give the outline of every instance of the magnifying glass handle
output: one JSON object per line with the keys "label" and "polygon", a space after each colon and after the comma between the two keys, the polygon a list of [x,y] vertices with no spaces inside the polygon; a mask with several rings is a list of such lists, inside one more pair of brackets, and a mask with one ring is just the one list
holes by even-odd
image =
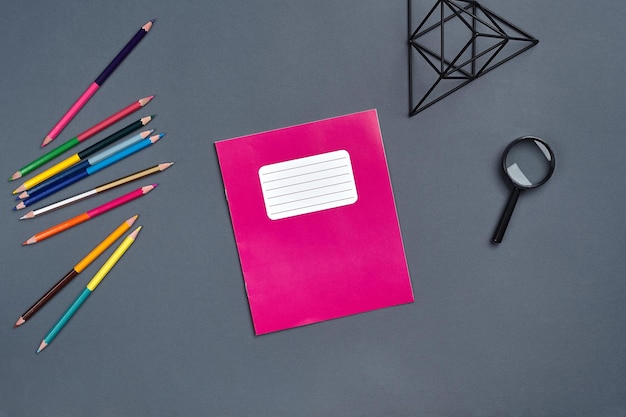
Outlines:
{"label": "magnifying glass handle", "polygon": [[492,243],[501,243],[507,227],[517,202],[518,198],[520,194],[520,189],[514,186],[509,198],[509,199],[501,216],[500,221],[496,229],[492,239]]}

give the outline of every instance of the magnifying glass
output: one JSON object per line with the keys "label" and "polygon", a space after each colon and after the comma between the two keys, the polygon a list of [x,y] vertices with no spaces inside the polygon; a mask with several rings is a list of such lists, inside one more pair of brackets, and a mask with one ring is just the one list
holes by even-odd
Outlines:
{"label": "magnifying glass", "polygon": [[551,176],[555,167],[554,153],[545,141],[537,137],[531,136],[523,136],[510,143],[503,152],[502,163],[503,170],[513,187],[510,195],[492,239],[492,243],[501,243],[505,232],[521,191],[538,187],[544,184]]}

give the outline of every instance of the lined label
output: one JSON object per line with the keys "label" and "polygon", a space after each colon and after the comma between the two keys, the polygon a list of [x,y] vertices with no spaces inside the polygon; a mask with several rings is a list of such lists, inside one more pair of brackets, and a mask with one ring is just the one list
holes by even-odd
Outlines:
{"label": "lined label", "polygon": [[259,169],[259,177],[267,215],[271,220],[276,220],[343,206],[355,203],[358,197],[350,157],[347,151],[341,150],[287,161],[264,166]]}

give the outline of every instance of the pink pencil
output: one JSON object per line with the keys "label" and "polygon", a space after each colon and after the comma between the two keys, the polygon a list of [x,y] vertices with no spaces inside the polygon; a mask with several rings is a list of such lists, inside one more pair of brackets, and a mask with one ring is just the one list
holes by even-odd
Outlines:
{"label": "pink pencil", "polygon": [[150,20],[140,29],[96,79],[78,99],[46,136],[43,141],[41,147],[45,146],[55,139],[58,135],[95,93],[106,80],[116,69],[145,36],[152,27],[154,20]]}

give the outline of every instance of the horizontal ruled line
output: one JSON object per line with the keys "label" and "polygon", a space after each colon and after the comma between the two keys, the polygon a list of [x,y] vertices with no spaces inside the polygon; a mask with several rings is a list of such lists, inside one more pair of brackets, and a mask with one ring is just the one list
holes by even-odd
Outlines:
{"label": "horizontal ruled line", "polygon": [[305,167],[323,164],[340,160],[345,160],[346,158],[344,157],[340,157],[342,158],[337,158],[318,162],[307,164],[302,165],[294,167],[291,167],[279,170],[267,172],[266,172],[262,175],[271,175],[276,173],[283,172],[295,169],[300,169]]}
{"label": "horizontal ruled line", "polygon": [[337,169],[346,168],[346,165],[342,165],[344,166],[333,167],[304,173],[298,174],[292,176],[279,178],[276,179],[263,181],[264,185],[265,184],[272,182],[280,181],[288,179],[310,175]]}
{"label": "horizontal ruled line", "polygon": [[[308,206],[304,206],[297,209],[293,209],[275,212],[272,213],[274,214],[283,214],[289,212],[297,211],[298,210],[311,208],[338,202],[348,200],[352,198],[342,198],[344,199],[339,199],[330,201],[323,204],[317,204]],[[317,210],[312,210],[308,212],[312,212]]]}

